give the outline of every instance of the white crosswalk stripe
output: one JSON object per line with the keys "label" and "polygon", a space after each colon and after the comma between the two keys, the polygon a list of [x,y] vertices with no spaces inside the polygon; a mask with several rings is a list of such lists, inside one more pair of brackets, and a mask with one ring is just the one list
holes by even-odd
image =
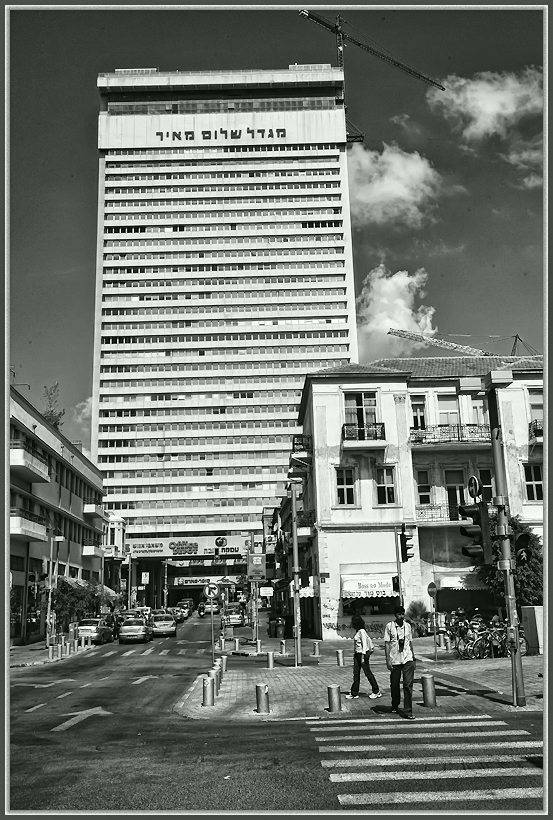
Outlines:
{"label": "white crosswalk stripe", "polygon": [[114,654],[117,654],[116,650],[112,650],[103,654],[102,657],[107,657]]}
{"label": "white crosswalk stripe", "polygon": [[[475,811],[531,811],[539,808],[543,795],[543,741],[525,729],[509,728],[508,721],[488,715],[457,715],[420,718],[411,724],[393,717],[305,721],[321,757],[321,764],[331,782],[342,788],[337,796],[341,808],[392,811],[396,807],[413,805],[422,812],[427,803],[431,812],[466,803]],[[371,783],[370,792],[361,790],[366,783]]]}
{"label": "white crosswalk stripe", "polygon": [[154,652],[154,648],[148,648],[141,653],[141,655],[148,655]]}
{"label": "white crosswalk stripe", "polygon": [[179,655],[183,655],[187,653],[187,650],[185,649],[180,649],[182,650],[178,650],[177,654]]}
{"label": "white crosswalk stripe", "polygon": [[133,650],[129,650],[123,653],[122,656],[125,657],[130,655],[136,652],[136,651],[134,648]]}
{"label": "white crosswalk stripe", "polygon": [[161,650],[159,654],[161,655],[165,655],[169,654],[170,650]]}

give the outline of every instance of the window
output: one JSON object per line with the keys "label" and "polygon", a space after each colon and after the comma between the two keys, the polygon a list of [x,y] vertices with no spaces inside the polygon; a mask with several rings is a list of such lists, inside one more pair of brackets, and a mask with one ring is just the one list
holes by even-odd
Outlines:
{"label": "window", "polygon": [[429,470],[417,470],[417,481],[418,503],[422,505],[431,503],[430,491]]}
{"label": "window", "polygon": [[543,501],[543,489],[542,466],[541,464],[525,464],[524,467],[526,491],[527,501]]}
{"label": "window", "polygon": [[345,505],[347,506],[355,504],[355,483],[354,468],[336,468],[337,492],[338,505]]}
{"label": "window", "polygon": [[365,437],[365,431],[367,426],[376,424],[376,393],[345,393],[345,421],[346,425],[351,425],[357,428],[358,432],[358,437],[360,440]]}
{"label": "window", "polygon": [[457,425],[459,421],[459,416],[457,398],[455,395],[440,395],[438,398],[439,420],[439,425]]}
{"label": "window", "polygon": [[487,421],[486,410],[483,397],[472,397],[472,423],[479,425],[484,425],[488,423]]}
{"label": "window", "polygon": [[426,430],[425,413],[425,396],[411,396],[411,404],[413,421],[412,424],[413,428],[417,430]]}
{"label": "window", "polygon": [[478,469],[479,477],[482,484],[483,489],[483,493],[482,497],[484,501],[491,502],[493,497],[492,480],[492,473],[490,469]]}
{"label": "window", "polygon": [[538,420],[543,421],[543,390],[529,390],[530,408],[530,415],[531,421]]}
{"label": "window", "polygon": [[395,504],[394,467],[387,467],[385,468],[377,468],[377,475],[376,479],[377,489],[377,504]]}
{"label": "window", "polygon": [[465,486],[464,471],[461,469],[455,469],[451,470],[445,470],[445,480],[449,511],[449,520],[459,520],[458,506],[465,503]]}
{"label": "window", "polygon": [[19,571],[23,572],[25,568],[24,559],[22,556],[11,555],[10,556],[10,570],[15,571]]}

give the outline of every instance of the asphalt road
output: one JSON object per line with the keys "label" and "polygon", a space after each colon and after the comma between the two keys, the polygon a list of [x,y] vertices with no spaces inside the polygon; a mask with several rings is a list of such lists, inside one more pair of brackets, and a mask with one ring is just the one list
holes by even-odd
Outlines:
{"label": "asphalt road", "polygon": [[[406,722],[387,717],[366,724],[350,720],[247,723],[221,723],[187,720],[171,710],[197,675],[211,668],[210,620],[194,618],[179,626],[177,638],[157,638],[148,645],[114,644],[77,655],[62,663],[11,670],[10,809],[26,811],[134,812],[143,811],[189,812],[298,811],[440,811],[540,810],[542,715],[529,713],[481,719]],[[233,658],[233,665],[249,660]]]}

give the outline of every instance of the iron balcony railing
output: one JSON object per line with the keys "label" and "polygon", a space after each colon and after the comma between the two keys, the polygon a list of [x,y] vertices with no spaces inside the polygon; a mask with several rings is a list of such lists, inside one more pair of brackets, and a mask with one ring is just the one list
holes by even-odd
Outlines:
{"label": "iron balcony railing", "polygon": [[84,538],[82,544],[83,546],[90,547],[101,547],[101,541],[98,541],[87,538]]}
{"label": "iron balcony railing", "polygon": [[532,438],[543,437],[543,420],[536,419],[531,421],[529,425],[529,437]]}
{"label": "iron balcony railing", "polygon": [[[440,503],[442,504],[430,504],[416,505],[415,510],[415,514],[417,521],[462,521],[466,520],[459,513],[457,504]],[[489,508],[491,502],[487,502]]]}
{"label": "iron balcony railing", "polygon": [[450,442],[481,442],[490,443],[491,438],[489,425],[469,424],[460,424],[456,425],[440,425],[428,426],[424,429],[419,429],[411,428],[410,433],[409,441],[414,444],[420,444]]}
{"label": "iron balcony railing", "polygon": [[33,522],[41,525],[46,526],[46,519],[42,516],[20,507],[10,507],[10,517],[21,517]]}
{"label": "iron balcony railing", "polygon": [[10,449],[23,449],[35,458],[40,461],[47,466],[48,462],[47,458],[25,441],[15,439],[10,441]]}
{"label": "iron balcony railing", "polygon": [[292,452],[310,452],[312,449],[312,436],[308,435],[294,435],[292,439]]}
{"label": "iron balcony railing", "polygon": [[342,428],[342,440],[362,441],[385,440],[385,423],[372,423],[361,426],[354,424],[344,424]]}
{"label": "iron balcony railing", "polygon": [[83,498],[83,504],[94,505],[100,507],[102,506],[102,501],[99,501],[97,498],[93,497],[87,497]]}

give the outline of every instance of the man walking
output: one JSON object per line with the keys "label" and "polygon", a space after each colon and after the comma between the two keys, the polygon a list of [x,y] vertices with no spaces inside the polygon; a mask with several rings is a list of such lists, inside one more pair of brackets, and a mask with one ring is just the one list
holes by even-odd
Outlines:
{"label": "man walking", "polygon": [[[408,719],[414,719],[412,712],[412,694],[414,675],[416,664],[413,647],[411,626],[405,620],[405,609],[398,606],[395,610],[395,621],[388,623],[385,628],[384,638],[385,644],[386,664],[391,673],[390,678],[392,706],[392,712],[401,713]],[[400,691],[400,680],[403,675],[404,711],[400,712],[399,706],[401,698]]]}

